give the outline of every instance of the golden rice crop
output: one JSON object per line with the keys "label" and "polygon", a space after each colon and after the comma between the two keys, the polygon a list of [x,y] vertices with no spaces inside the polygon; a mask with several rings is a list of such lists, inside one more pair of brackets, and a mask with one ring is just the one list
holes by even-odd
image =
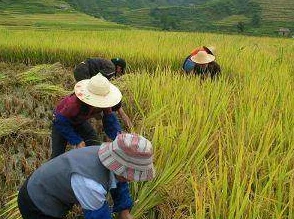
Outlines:
{"label": "golden rice crop", "polygon": [[[293,54],[294,46],[291,39],[266,38],[189,33],[172,33],[144,31],[65,32],[17,31],[0,30],[0,60],[30,63],[50,63],[58,61],[64,64],[72,66],[87,57],[92,56],[112,57],[121,56],[125,58],[130,66],[128,74],[115,82],[123,91],[125,108],[134,122],[136,131],[152,140],[154,147],[157,176],[153,181],[142,183],[132,183],[132,192],[135,202],[132,212],[136,218],[198,218],[294,218],[294,141]],[[48,120],[50,109],[58,96],[64,94],[57,92],[53,98],[50,93],[64,89],[65,81],[72,72],[65,71],[66,78],[56,77],[54,82],[46,79],[34,82],[34,87],[44,91],[42,95],[38,95],[26,88],[31,85],[23,84],[20,88],[10,87],[15,91],[6,93],[0,105],[1,113],[15,102],[21,102],[17,89],[27,89],[29,102],[22,108],[35,123],[34,125],[44,131],[45,137],[39,133],[26,132],[8,136],[0,142],[0,151],[8,156],[0,159],[6,171],[0,173],[6,183],[3,190],[10,194],[14,193],[17,187],[29,173],[48,158],[50,121]],[[201,83],[197,77],[188,77],[181,74],[181,64],[186,55],[198,45],[215,45],[217,49],[217,60],[222,67],[222,77],[217,81],[206,81]],[[15,111],[8,111],[8,115],[21,114],[19,109]],[[0,197],[3,203],[4,192]],[[58,90],[52,85],[58,85]],[[12,147],[7,150],[8,144]]]}

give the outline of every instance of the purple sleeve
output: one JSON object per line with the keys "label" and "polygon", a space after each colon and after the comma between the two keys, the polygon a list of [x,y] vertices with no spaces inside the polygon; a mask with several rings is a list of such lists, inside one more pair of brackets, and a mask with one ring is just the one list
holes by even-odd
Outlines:
{"label": "purple sleeve", "polygon": [[55,120],[54,118],[53,124],[55,127],[60,133],[69,143],[69,144],[74,145],[78,144],[83,140],[75,131],[69,120],[64,116],[60,114],[56,113],[55,116]]}

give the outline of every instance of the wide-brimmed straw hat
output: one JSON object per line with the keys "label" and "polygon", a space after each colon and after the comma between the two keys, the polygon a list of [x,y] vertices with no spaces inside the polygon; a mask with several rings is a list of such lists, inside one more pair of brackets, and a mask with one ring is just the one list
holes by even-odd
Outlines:
{"label": "wide-brimmed straw hat", "polygon": [[155,170],[153,164],[153,151],[151,142],[145,138],[139,135],[135,134],[123,133],[125,134],[119,134],[113,142],[103,143],[100,147],[98,153],[100,160],[105,167],[112,171],[117,175],[122,176],[127,179],[131,181],[145,181],[153,179],[155,176]]}
{"label": "wide-brimmed straw hat", "polygon": [[204,46],[202,47],[206,50],[208,50],[208,54],[209,53],[213,55],[216,56],[216,48],[213,46],[206,46],[208,47]]}
{"label": "wide-brimmed straw hat", "polygon": [[206,53],[208,52],[203,51],[199,51],[197,54],[192,56],[191,59],[194,62],[198,64],[206,64],[211,62],[215,60],[215,56],[208,54]]}
{"label": "wide-brimmed straw hat", "polygon": [[109,80],[100,73],[97,74],[90,79],[88,79],[77,82],[74,88],[75,93],[78,98],[83,102],[89,105],[96,107],[102,108],[106,108],[114,106],[120,102],[122,98],[122,95],[118,88],[109,82]]}

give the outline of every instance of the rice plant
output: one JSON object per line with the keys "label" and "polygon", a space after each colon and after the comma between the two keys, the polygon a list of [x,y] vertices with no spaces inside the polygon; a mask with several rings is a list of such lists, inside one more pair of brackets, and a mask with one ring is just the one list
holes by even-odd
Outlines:
{"label": "rice plant", "polygon": [[[135,203],[132,212],[135,218],[159,218],[163,219],[196,218],[294,218],[294,212],[294,140],[293,57],[294,46],[292,40],[209,34],[137,31],[72,32],[12,31],[0,30],[1,60],[29,63],[52,63],[58,61],[71,67],[89,56],[99,56],[109,58],[115,56],[122,56],[129,62],[128,74],[113,82],[122,89],[125,109],[135,124],[134,130],[150,139],[154,146],[157,177],[152,181],[144,183],[132,183],[132,193]],[[66,87],[65,79],[73,85],[72,70],[60,67],[46,71],[44,79],[39,71],[38,78],[31,77],[29,73],[17,73],[15,77],[26,78],[26,83],[13,83],[5,88],[0,103],[1,114],[6,118],[25,113],[26,117],[35,121],[22,129],[16,128],[14,132],[5,132],[0,141],[0,154],[6,155],[0,157],[1,183],[3,191],[0,195],[0,203],[6,203],[5,194],[13,194],[28,175],[49,157],[50,114],[55,102],[64,94],[71,91],[73,87]],[[222,67],[222,77],[217,81],[209,81],[202,82],[196,77],[183,75],[180,65],[187,54],[197,45],[215,45],[217,49],[217,60]],[[23,106],[12,111],[14,104]],[[8,70],[3,73],[7,81]],[[22,72],[32,72],[31,67]],[[38,66],[34,69],[40,69],[44,67]],[[21,100],[22,94],[26,101]],[[9,212],[16,212],[15,208]]]}

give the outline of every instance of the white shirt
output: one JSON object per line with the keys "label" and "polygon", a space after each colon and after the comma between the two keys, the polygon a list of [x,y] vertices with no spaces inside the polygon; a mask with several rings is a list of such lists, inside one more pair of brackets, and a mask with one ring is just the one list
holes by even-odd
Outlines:
{"label": "white shirt", "polygon": [[[76,173],[73,173],[71,177],[71,186],[73,190],[76,197],[83,209],[90,210],[96,210],[102,207],[106,199],[106,196],[107,192],[103,187],[102,185],[95,181],[91,179],[85,177]],[[110,171],[110,188],[116,188],[116,185],[117,181],[112,171]]]}

